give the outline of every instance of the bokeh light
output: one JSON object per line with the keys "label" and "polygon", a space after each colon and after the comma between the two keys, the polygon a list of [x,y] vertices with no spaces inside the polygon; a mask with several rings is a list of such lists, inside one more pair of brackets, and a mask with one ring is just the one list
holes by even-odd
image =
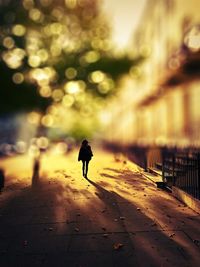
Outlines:
{"label": "bokeh light", "polygon": [[36,22],[41,20],[42,18],[42,14],[40,10],[35,8],[32,8],[29,12],[29,16],[33,21],[37,21]]}
{"label": "bokeh light", "polygon": [[49,144],[49,142],[48,138],[47,138],[43,136],[39,137],[36,141],[36,145],[41,149],[47,149],[47,148]]}
{"label": "bokeh light", "polygon": [[184,40],[185,44],[187,45],[189,49],[195,52],[199,50],[200,48],[200,26],[194,26],[188,33],[185,37]]}
{"label": "bokeh light", "polygon": [[54,119],[53,121],[53,116],[49,114],[50,115],[47,115],[43,116],[41,121],[42,125],[46,126],[47,127],[51,127],[53,125]]}
{"label": "bokeh light", "polygon": [[30,124],[32,124],[39,125],[41,116],[42,115],[37,112],[30,112],[28,115],[27,119]]}
{"label": "bokeh light", "polygon": [[71,95],[65,95],[62,100],[63,105],[66,107],[71,107],[74,103],[75,100],[73,96]]}
{"label": "bokeh light", "polygon": [[75,68],[69,67],[71,68],[67,68],[65,72],[66,77],[69,79],[74,79],[77,75],[77,70]]}
{"label": "bokeh light", "polygon": [[8,51],[3,53],[2,58],[3,56],[3,59],[9,68],[14,69],[16,69],[22,66],[24,57],[25,57],[25,51],[23,49],[17,48],[13,48],[15,49],[9,50]]}
{"label": "bokeh light", "polygon": [[14,47],[15,43],[13,39],[14,38],[7,36],[9,37],[5,37],[3,41],[3,45],[8,49],[12,49]]}
{"label": "bokeh light", "polygon": [[[1,40],[2,48],[0,55],[8,71],[10,78],[6,78],[5,88],[11,90],[9,81],[11,81],[13,90],[17,89],[17,97],[13,97],[14,111],[26,112],[27,129],[27,135],[30,134],[30,139],[34,136],[51,136],[52,140],[60,135],[77,139],[88,136],[92,136],[99,128],[100,123],[98,114],[105,104],[109,101],[109,97],[117,92],[117,85],[123,74],[127,73],[134,63],[133,59],[126,55],[120,56],[114,53],[113,45],[110,38],[111,28],[109,21],[102,12],[100,1],[92,0],[65,0],[57,2],[50,0],[23,0],[18,2],[2,5],[5,12],[3,20]],[[30,151],[34,155],[34,147]],[[36,141],[31,145],[37,145]]]}
{"label": "bokeh light", "polygon": [[50,88],[47,84],[46,86],[42,86],[39,91],[39,92],[42,97],[46,97],[47,98],[51,96],[52,94],[51,86]]}
{"label": "bokeh light", "polygon": [[23,36],[26,32],[26,28],[22,25],[18,24],[16,25],[12,28],[12,30],[13,34],[17,36]]}
{"label": "bokeh light", "polygon": [[19,84],[20,84],[24,81],[24,77],[22,73],[18,72],[14,74],[12,78],[14,83]]}
{"label": "bokeh light", "polygon": [[15,146],[15,148],[17,152],[18,153],[22,154],[26,152],[27,148],[27,144],[23,141],[19,140],[19,142],[18,140]]}

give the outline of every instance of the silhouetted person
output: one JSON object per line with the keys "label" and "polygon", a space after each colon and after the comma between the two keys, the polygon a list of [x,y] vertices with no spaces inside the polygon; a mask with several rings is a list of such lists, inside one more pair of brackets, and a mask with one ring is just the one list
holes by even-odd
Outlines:
{"label": "silhouetted person", "polygon": [[89,162],[91,159],[93,155],[90,145],[88,145],[88,141],[83,139],[82,144],[79,151],[78,160],[79,162],[81,159],[82,163],[82,167],[83,175],[86,179],[87,178],[88,168]]}
{"label": "silhouetted person", "polygon": [[40,157],[39,157],[35,159],[34,162],[33,168],[32,183],[32,187],[34,187],[38,185],[39,181],[39,177],[40,163]]}
{"label": "silhouetted person", "polygon": [[4,170],[2,169],[0,169],[0,193],[3,187],[4,187],[5,179],[4,174]]}

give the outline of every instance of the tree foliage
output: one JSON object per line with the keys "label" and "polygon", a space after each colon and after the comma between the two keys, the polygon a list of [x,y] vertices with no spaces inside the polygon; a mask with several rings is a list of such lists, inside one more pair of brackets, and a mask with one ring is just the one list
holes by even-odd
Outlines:
{"label": "tree foliage", "polygon": [[[97,128],[97,114],[102,107],[103,103],[116,93],[118,82],[121,76],[129,72],[130,68],[140,62],[140,57],[133,59],[125,55],[121,56],[114,54],[110,36],[111,30],[106,18],[100,10],[100,0],[7,0],[0,2],[0,69],[1,73],[0,80],[0,114],[4,113],[22,111],[40,111],[40,118],[39,123],[46,127],[63,127],[65,131],[72,135],[76,132],[86,132]],[[30,119],[30,122],[39,120]],[[83,119],[86,124],[83,128]]]}

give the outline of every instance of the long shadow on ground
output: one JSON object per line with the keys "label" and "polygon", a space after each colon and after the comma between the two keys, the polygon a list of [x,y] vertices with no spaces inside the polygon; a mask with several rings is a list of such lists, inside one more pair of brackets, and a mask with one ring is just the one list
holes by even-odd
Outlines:
{"label": "long shadow on ground", "polygon": [[[129,171],[122,171],[112,177],[117,183],[117,190],[109,189],[110,182],[107,180],[107,188],[102,187],[103,181],[97,182],[91,179],[85,180],[78,177],[71,177],[63,170],[57,170],[52,177],[39,176],[39,166],[33,168],[32,186],[12,194],[7,201],[0,201],[0,213],[1,217],[0,230],[0,266],[10,267],[15,266],[49,266],[71,266],[82,266],[86,267],[101,266],[114,266],[118,267],[127,266],[193,266],[187,264],[193,264],[192,253],[186,246],[184,232],[181,237],[184,241],[174,239],[163,230],[162,226],[157,223],[143,212],[143,204],[138,208],[138,198],[130,200],[131,194],[139,194],[141,203],[145,192],[140,193],[141,185],[137,175]],[[162,203],[156,203],[161,214]],[[141,187],[149,186],[144,180]],[[157,189],[153,188],[150,192],[154,194]],[[156,204],[153,199],[152,204],[156,209]],[[129,191],[130,187],[132,187],[133,192]]]}

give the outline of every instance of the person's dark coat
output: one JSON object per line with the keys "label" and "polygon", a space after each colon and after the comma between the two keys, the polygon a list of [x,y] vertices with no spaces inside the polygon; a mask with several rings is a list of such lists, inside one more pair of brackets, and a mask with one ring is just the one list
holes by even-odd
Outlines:
{"label": "person's dark coat", "polygon": [[1,190],[4,186],[5,179],[4,174],[4,172],[1,168],[0,171],[0,192]]}
{"label": "person's dark coat", "polygon": [[91,148],[88,144],[86,145],[82,145],[80,149],[78,157],[78,161],[82,160],[83,161],[90,161],[93,155]]}

